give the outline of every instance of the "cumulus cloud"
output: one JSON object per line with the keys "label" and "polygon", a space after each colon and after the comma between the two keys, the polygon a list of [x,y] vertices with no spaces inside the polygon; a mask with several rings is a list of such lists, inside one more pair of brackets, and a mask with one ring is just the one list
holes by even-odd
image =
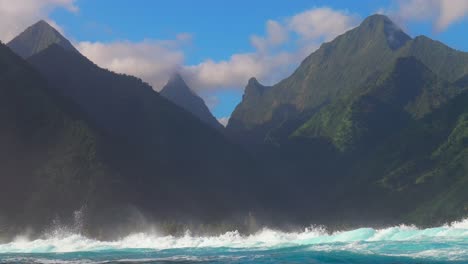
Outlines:
{"label": "cumulus cloud", "polygon": [[[210,58],[195,65],[184,65],[184,58],[183,47],[191,42],[191,35],[183,33],[177,36],[175,40],[169,41],[153,41],[133,42],[123,41],[111,43],[92,42],[82,42],[77,44],[78,49],[86,56],[102,67],[121,73],[135,75],[150,83],[158,91],[166,82],[170,73],[176,70],[180,71],[190,86],[196,91],[205,95],[210,91],[222,89],[243,89],[249,78],[254,76],[266,84],[271,84],[288,75],[296,65],[315,49],[325,40],[329,40],[356,25],[357,21],[356,17],[345,12],[328,8],[315,8],[286,18],[281,21],[269,20],[265,23],[265,32],[264,36],[252,35],[249,40],[254,51],[247,53],[232,54],[228,59],[215,61]],[[295,45],[291,45],[290,40],[294,40]]]}
{"label": "cumulus cloud", "polygon": [[267,51],[271,47],[277,46],[287,41],[289,37],[289,33],[285,27],[278,22],[273,20],[268,20],[266,24],[266,29],[267,33],[265,37],[256,35],[251,36],[251,43],[258,51],[263,52]]}
{"label": "cumulus cloud", "polygon": [[296,59],[292,53],[284,52],[277,54],[265,54],[260,52],[258,53],[245,53],[232,55],[228,60],[220,61],[207,60],[197,65],[184,67],[183,73],[186,77],[189,84],[196,90],[215,90],[225,88],[239,88],[244,87],[250,77],[256,76],[264,81],[269,82],[276,80],[277,76],[286,71],[287,66],[296,62]]}
{"label": "cumulus cloud", "polygon": [[[105,42],[89,42],[85,41],[73,43],[79,51],[101,67],[120,73],[130,74],[139,77],[152,85],[154,89],[159,90],[166,83],[169,76],[175,71],[180,71],[186,80],[192,88],[207,98],[212,91],[222,89],[243,89],[249,78],[254,76],[266,84],[272,84],[287,76],[305,57],[318,47],[321,42],[331,39],[349,29],[357,24],[357,18],[347,12],[324,7],[311,9],[281,20],[266,20],[264,35],[250,35],[251,52],[234,54],[223,60],[216,60],[208,59],[194,65],[185,65],[184,48],[191,43],[192,35],[185,33],[180,34],[172,40],[146,40],[138,42],[125,41]],[[56,8],[63,8],[71,12],[79,12],[75,0],[0,0],[0,14],[3,22],[0,26],[0,37],[5,41],[9,40],[25,28],[40,19],[47,19],[55,28],[63,32],[59,25],[47,18],[48,14]]]}
{"label": "cumulus cloud", "polygon": [[[195,65],[184,67],[184,75],[188,77],[188,83],[197,90],[207,89],[243,88],[249,79],[254,76],[266,84],[271,84],[287,76],[300,61],[318,47],[320,43],[331,39],[356,25],[358,21],[357,17],[345,11],[336,10],[326,8],[316,8],[305,11],[280,21],[270,20],[266,22],[266,32],[264,36],[252,35],[251,42],[254,52],[248,53],[232,54],[229,59],[217,61],[207,60]],[[291,48],[288,42],[292,37],[297,45]]]}
{"label": "cumulus cloud", "polygon": [[47,18],[51,11],[57,8],[64,8],[71,12],[78,12],[79,8],[75,5],[76,0],[5,0],[0,0],[0,15],[2,22],[0,25],[0,39],[4,42],[8,42],[26,28],[41,19],[47,20],[50,24],[63,31],[55,22]]}
{"label": "cumulus cloud", "polygon": [[468,1],[464,0],[399,0],[397,10],[392,10],[389,12],[391,15],[404,22],[417,21],[433,21],[435,31],[442,31],[449,27],[450,25],[463,19],[468,15]]}
{"label": "cumulus cloud", "polygon": [[191,37],[187,34],[180,34],[175,40],[163,41],[146,40],[141,42],[136,42],[122,41],[109,43],[95,42],[80,42],[75,45],[81,53],[100,66],[119,73],[123,73],[136,76],[151,84],[154,89],[158,90],[162,88],[171,74],[179,68],[180,68],[184,61],[184,55],[181,47],[190,41]]}
{"label": "cumulus cloud", "polygon": [[460,20],[468,15],[468,1],[464,0],[444,0],[440,1],[440,5],[441,11],[437,23],[437,28],[440,30],[444,29],[453,23]]}
{"label": "cumulus cloud", "polygon": [[357,20],[356,16],[348,14],[347,12],[341,11],[337,11],[327,7],[322,8],[317,8],[305,11],[296,15],[289,19],[289,23],[288,24],[289,28],[305,39],[315,39],[319,38],[327,41],[332,39],[338,35],[349,29],[356,24]]}

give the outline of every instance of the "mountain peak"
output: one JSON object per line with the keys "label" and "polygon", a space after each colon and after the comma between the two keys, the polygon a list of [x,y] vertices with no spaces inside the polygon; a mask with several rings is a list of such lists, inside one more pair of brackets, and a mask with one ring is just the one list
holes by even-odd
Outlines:
{"label": "mountain peak", "polygon": [[184,94],[190,94],[191,96],[196,94],[188,87],[188,86],[182,77],[177,71],[176,73],[175,73],[171,76],[167,83],[163,88],[160,93],[164,96],[166,97],[185,96]]}
{"label": "mountain peak", "polygon": [[407,42],[412,39],[405,32],[388,17],[384,15],[380,14],[376,14],[368,17],[363,21],[359,27],[359,30],[373,36],[385,36],[388,45],[391,49],[396,50],[403,46]]}
{"label": "mountain peak", "polygon": [[163,88],[160,93],[164,97],[170,101],[191,113],[202,121],[219,130],[223,130],[222,126],[211,113],[202,98],[195,93],[185,82],[180,74],[176,72],[172,75],[167,83]]}
{"label": "mountain peak", "polygon": [[173,74],[172,74],[167,83],[167,85],[171,84],[172,85],[178,85],[180,84],[185,87],[188,88],[188,87],[181,75],[177,72]]}
{"label": "mountain peak", "polygon": [[250,78],[244,92],[245,95],[250,97],[251,96],[260,96],[263,94],[267,87],[266,87],[259,82],[255,77],[251,77],[253,78]]}
{"label": "mountain peak", "polygon": [[388,16],[381,14],[375,14],[368,16],[365,20],[364,18],[363,24],[370,23],[376,23],[388,21],[393,23]]}
{"label": "mountain peak", "polygon": [[386,15],[378,14],[374,14],[364,19],[360,26],[360,28],[365,28],[368,30],[374,30],[380,32],[381,32],[387,28],[401,29],[388,17]]}
{"label": "mountain peak", "polygon": [[254,77],[253,77],[249,79],[248,84],[250,86],[256,86],[260,85],[260,84],[256,78]]}
{"label": "mountain peak", "polygon": [[45,21],[45,20],[42,19],[40,20],[31,26],[33,27],[37,26],[48,27],[52,29],[54,29],[50,24]]}
{"label": "mountain peak", "polygon": [[53,44],[57,44],[66,50],[77,51],[70,42],[57,31],[57,30],[44,20],[40,20],[34,24],[29,27],[19,35],[12,40],[7,44],[13,51],[19,55],[24,58],[28,58],[44,50]]}

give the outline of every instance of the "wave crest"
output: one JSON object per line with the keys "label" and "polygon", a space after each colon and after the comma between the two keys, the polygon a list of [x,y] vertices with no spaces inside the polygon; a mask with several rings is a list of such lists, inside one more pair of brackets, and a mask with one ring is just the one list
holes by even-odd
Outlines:
{"label": "wave crest", "polygon": [[265,228],[258,232],[250,235],[242,235],[237,231],[227,232],[217,236],[194,236],[188,231],[182,236],[161,236],[155,233],[136,233],[114,241],[101,241],[88,238],[82,235],[62,231],[55,231],[41,239],[29,240],[24,237],[18,237],[12,242],[0,245],[0,253],[40,253],[94,251],[131,249],[148,249],[159,250],[183,248],[232,248],[236,249],[271,248],[312,245],[323,245],[341,243],[349,244],[358,242],[403,241],[411,241],[428,242],[459,241],[464,243],[468,242],[468,219],[461,221],[435,228],[419,229],[413,226],[402,225],[383,229],[363,228],[347,231],[334,232],[330,234],[323,228],[308,228],[301,232],[286,232]]}

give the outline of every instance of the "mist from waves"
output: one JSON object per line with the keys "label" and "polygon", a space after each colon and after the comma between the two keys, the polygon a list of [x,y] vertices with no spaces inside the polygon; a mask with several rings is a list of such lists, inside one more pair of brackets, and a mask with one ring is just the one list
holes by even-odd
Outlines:
{"label": "mist from waves", "polygon": [[[236,252],[251,252],[261,250],[285,250],[299,247],[310,252],[346,252],[354,254],[384,256],[394,256],[433,260],[468,261],[468,219],[438,227],[422,229],[412,226],[402,225],[379,229],[369,228],[360,228],[352,230],[331,232],[322,227],[311,227],[295,232],[286,232],[265,227],[254,233],[244,235],[237,231],[226,232],[218,235],[195,235],[189,230],[180,236],[170,235],[162,235],[155,229],[150,231],[134,233],[112,241],[105,241],[89,238],[81,234],[74,229],[60,227],[49,231],[40,238],[31,240],[27,236],[19,235],[11,242],[4,244],[0,244],[0,261],[2,255],[20,254],[41,254],[60,253],[93,252],[97,254],[101,252],[123,252],[143,250],[147,252],[164,252],[168,250],[185,250],[189,249],[209,252],[215,249],[223,251]],[[183,257],[192,257],[187,252]]]}

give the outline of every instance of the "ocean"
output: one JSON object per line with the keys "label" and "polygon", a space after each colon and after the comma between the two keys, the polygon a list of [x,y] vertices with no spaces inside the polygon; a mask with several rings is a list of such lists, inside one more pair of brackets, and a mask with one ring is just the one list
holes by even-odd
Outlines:
{"label": "ocean", "polygon": [[183,236],[161,236],[156,232],[136,233],[114,241],[101,241],[61,230],[46,234],[40,239],[32,240],[20,235],[12,242],[0,245],[0,263],[201,263],[275,263],[360,264],[426,264],[437,263],[468,264],[468,218],[466,220],[434,228],[422,229],[403,225],[381,229],[365,228],[331,233],[320,227],[311,227],[299,232],[286,232],[265,228],[254,234],[244,235],[234,231],[215,236],[196,236],[187,231]]}

